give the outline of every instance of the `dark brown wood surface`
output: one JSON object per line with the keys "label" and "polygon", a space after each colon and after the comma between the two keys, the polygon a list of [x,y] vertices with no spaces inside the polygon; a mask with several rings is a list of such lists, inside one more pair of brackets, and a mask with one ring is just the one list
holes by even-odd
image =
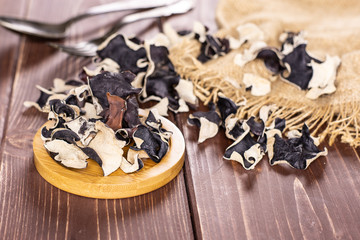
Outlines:
{"label": "dark brown wood surface", "polygon": [[[47,118],[33,109],[26,109],[23,105],[24,100],[36,100],[39,94],[35,87],[36,84],[47,87],[51,86],[53,78],[58,77],[66,79],[75,78],[82,66],[90,63],[89,59],[73,57],[56,51],[37,39],[21,36],[0,28],[0,177],[0,239],[207,239],[360,239],[360,151],[338,142],[333,146],[321,145],[329,150],[328,156],[318,159],[305,172],[277,166],[271,168],[265,158],[253,171],[246,171],[237,163],[224,160],[222,156],[226,147],[232,143],[221,133],[201,144],[197,145],[198,129],[186,124],[188,113],[170,117],[181,129],[186,140],[186,154],[185,165],[179,176],[165,186],[151,193],[132,198],[119,200],[101,200],[84,198],[61,191],[44,181],[37,172],[33,164],[32,139],[36,131]],[[87,8],[110,0],[73,1],[23,0],[0,0],[0,15],[12,16],[52,22],[61,21]],[[85,20],[72,27],[66,43],[71,43],[103,34],[112,23],[125,12]],[[215,17],[216,0],[199,0],[195,10],[185,15],[168,19],[177,30],[190,28],[194,20],[200,20],[215,31]],[[145,38],[158,31],[156,20],[149,20],[125,27],[122,31],[128,34],[138,34]]]}

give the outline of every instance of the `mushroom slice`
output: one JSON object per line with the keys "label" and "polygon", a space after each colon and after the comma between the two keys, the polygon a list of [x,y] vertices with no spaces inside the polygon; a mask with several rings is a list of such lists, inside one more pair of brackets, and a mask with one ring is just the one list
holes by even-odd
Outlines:
{"label": "mushroom slice", "polygon": [[196,106],[198,104],[198,100],[194,93],[193,86],[194,88],[192,81],[186,80],[181,78],[178,84],[175,88],[175,89],[178,93],[180,98],[184,100],[186,102],[192,104]]}
{"label": "mushroom slice", "polygon": [[49,90],[55,93],[63,93],[67,92],[76,87],[78,87],[84,84],[85,83],[75,80],[70,80],[66,81],[62,79],[59,78],[55,78],[53,82],[53,87]]}
{"label": "mushroom slice", "polygon": [[96,134],[95,123],[87,121],[84,117],[80,117],[71,121],[64,123],[64,125],[79,136],[79,137],[80,142],[85,146],[89,146],[88,145],[93,138],[94,138]]}
{"label": "mushroom slice", "polygon": [[153,161],[157,163],[160,162],[163,157],[164,157],[168,150],[169,145],[168,142],[162,140],[161,136],[151,131],[150,129],[143,125],[139,125],[138,127],[133,134],[133,138],[135,143],[135,146],[130,147],[131,149],[136,150],[144,150]]}
{"label": "mushroom slice", "polygon": [[174,89],[179,83],[180,77],[175,71],[174,67],[171,61],[168,56],[169,52],[166,47],[162,46],[149,45],[147,46],[148,52],[148,57],[150,60],[148,71],[145,77],[145,82],[144,84],[145,88],[142,94],[143,102],[154,98],[160,100],[166,97],[169,101],[169,108],[172,110],[178,110],[180,106],[179,101],[179,97],[178,92]]}
{"label": "mushroom slice", "polygon": [[204,63],[212,59],[219,58],[217,57],[222,56],[226,54],[230,51],[230,44],[228,39],[215,37],[208,34],[206,36],[206,41],[202,42],[199,56],[197,58],[200,62]]}
{"label": "mushroom slice", "polygon": [[44,142],[51,139],[51,135],[54,130],[57,129],[61,128],[65,128],[65,127],[64,123],[66,122],[63,118],[51,112],[48,114],[51,115],[55,116],[53,117],[50,116],[48,119],[52,122],[52,126],[44,126],[41,130],[41,138]]}
{"label": "mushroom slice", "polygon": [[227,148],[223,157],[227,160],[233,160],[238,162],[247,170],[254,169],[258,162],[262,159],[265,154],[265,152],[260,143],[256,142],[250,135],[250,127],[244,121],[243,126],[244,132],[236,141]]}
{"label": "mushroom slice", "polygon": [[131,81],[135,78],[134,74],[128,72],[114,73],[106,72],[99,74],[89,80],[89,83],[93,97],[95,97],[95,101],[97,101],[101,106],[103,110],[109,108],[109,105],[106,94],[109,93],[112,95],[115,95],[121,98],[125,99],[129,96],[135,94],[139,94],[141,90],[140,88],[135,88],[131,85]]}
{"label": "mushroom slice", "polygon": [[81,110],[82,117],[83,117],[88,120],[93,119],[98,119],[103,117],[97,115],[96,109],[93,103],[86,102],[84,106]]}
{"label": "mushroom slice", "polygon": [[80,140],[80,137],[74,132],[73,131],[66,128],[56,128],[58,129],[54,129],[51,134],[51,140],[52,140],[56,139],[65,141],[70,144],[75,144],[76,146],[76,142]]}
{"label": "mushroom slice", "polygon": [[167,129],[162,128],[162,123],[160,119],[160,116],[156,110],[153,110],[149,112],[146,121],[145,119],[145,124],[150,127],[151,130],[156,133],[159,134],[162,140],[163,141],[168,142],[172,134],[172,132],[165,130]]}
{"label": "mushroom slice", "polygon": [[118,140],[122,141],[125,141],[126,145],[130,144],[132,139],[132,136],[136,128],[121,128],[123,129],[119,129],[115,132],[115,136]]}
{"label": "mushroom slice", "polygon": [[120,67],[117,62],[116,62],[110,58],[105,58],[100,62],[96,64],[98,66],[93,70],[91,70],[86,67],[83,67],[83,68],[85,72],[88,76],[95,76],[105,71],[108,72],[114,72],[116,73],[120,71]]}
{"label": "mushroom slice", "polygon": [[102,166],[103,172],[105,177],[106,176],[112,173],[117,170],[120,166],[123,160],[123,149],[122,149],[125,145],[125,141],[121,141],[116,139],[114,131],[110,128],[100,121],[96,121],[95,125],[95,129],[97,132],[96,136],[92,140],[89,144],[88,147],[94,150],[102,161]]}
{"label": "mushroom slice", "polygon": [[41,138],[44,142],[47,141],[51,140],[51,137],[52,129],[48,129],[45,125],[41,130]]}
{"label": "mushroom slice", "polygon": [[278,74],[284,71],[285,69],[284,65],[281,60],[282,60],[284,56],[278,49],[271,47],[265,47],[258,51],[256,58],[261,59],[263,60],[266,67],[268,69],[275,74]]}
{"label": "mushroom slice", "polygon": [[79,169],[86,168],[87,166],[87,161],[86,161],[88,157],[84,152],[75,145],[67,142],[64,140],[56,139],[49,141],[44,142],[44,146],[50,154],[51,157],[58,162],[66,167]]}
{"label": "mushroom slice", "polygon": [[283,132],[286,126],[286,120],[281,118],[275,118],[275,119],[267,129],[277,129],[281,131],[279,132]]}
{"label": "mushroom slice", "polygon": [[193,30],[194,38],[198,40],[198,41],[202,43],[206,41],[206,36],[209,29],[204,25],[200,22],[199,21],[195,21],[193,26]]}
{"label": "mushroom slice", "polygon": [[244,50],[243,54],[238,53],[240,54],[235,55],[234,62],[237,65],[241,67],[242,67],[247,63],[253,60],[257,57],[260,50],[267,46],[265,42],[261,41],[257,41],[253,43],[252,43],[249,49]]}
{"label": "mushroom slice", "polygon": [[61,117],[64,118],[65,121],[69,121],[74,119],[80,116],[80,109],[78,106],[72,105],[68,105],[64,100],[56,99],[52,99],[54,100],[50,100],[49,104],[51,112],[52,112],[56,115]]}
{"label": "mushroom slice", "polygon": [[47,105],[49,97],[52,95],[47,92],[43,91],[40,90],[40,96],[36,102],[26,101],[24,103],[25,106],[28,107],[34,107],[38,110],[42,112],[44,111],[43,108]]}
{"label": "mushroom slice", "polygon": [[261,107],[259,111],[259,118],[265,123],[267,122],[268,118],[271,114],[273,112],[279,108],[274,104],[271,105],[266,105]]}
{"label": "mushroom slice", "polygon": [[251,94],[254,96],[263,96],[271,92],[271,83],[270,81],[266,79],[250,73],[245,73],[243,76],[243,83],[244,83],[246,88],[248,89],[250,88],[251,90]]}
{"label": "mushroom slice", "polygon": [[306,97],[311,99],[315,99],[324,94],[330,94],[335,92],[336,88],[334,84],[336,78],[337,70],[341,62],[340,58],[336,56],[335,57],[331,57],[327,54],[324,63],[318,63],[313,60],[311,61],[311,65],[313,69],[313,74],[308,86],[310,89],[306,95]]}
{"label": "mushroom slice", "polygon": [[123,161],[120,167],[125,173],[130,173],[141,170],[142,169],[144,165],[142,160],[140,159],[145,158],[149,158],[147,154],[144,150],[136,151],[132,149],[129,149],[127,154],[127,158]]}
{"label": "mushroom slice", "polygon": [[124,114],[127,108],[127,105],[125,100],[117,96],[107,93],[107,98],[109,105],[109,115],[108,113],[106,124],[115,131],[122,128],[122,125]]}
{"label": "mushroom slice", "polygon": [[134,163],[131,164],[128,160],[124,158],[122,162],[121,163],[120,168],[123,172],[128,173],[132,173],[138,171],[142,169],[144,165],[140,158],[137,158],[137,156],[135,156],[135,160]]}
{"label": "mushroom slice", "polygon": [[100,46],[97,52],[98,56],[102,59],[110,58],[117,63],[120,67],[122,71],[128,70],[137,75],[140,72],[145,72],[148,66],[138,66],[139,59],[147,59],[146,51],[144,47],[135,39],[128,39],[122,35],[118,35],[108,40],[106,46]]}
{"label": "mushroom slice", "polygon": [[65,100],[66,103],[70,105],[75,105],[83,108],[89,98],[91,97],[91,91],[89,85],[83,85],[78,87],[77,87],[70,90],[68,95],[66,99]]}
{"label": "mushroom slice", "polygon": [[304,37],[305,33],[302,31],[301,31],[297,33],[293,32],[285,32],[281,34],[279,38],[280,42],[282,42],[281,51],[284,55],[286,55],[294,51],[295,48],[300,45],[307,45],[307,42]]}
{"label": "mushroom slice", "polygon": [[198,142],[199,143],[201,143],[207,139],[213,137],[217,134],[219,127],[221,123],[221,119],[219,115],[215,110],[215,105],[212,106],[209,112],[203,112],[199,111],[189,115],[188,122],[188,124],[193,125],[200,127]]}
{"label": "mushroom slice", "polygon": [[310,135],[309,130],[305,123],[301,131],[301,136],[292,138],[285,140],[283,139],[277,134],[274,135],[274,140],[271,153],[269,150],[269,160],[271,165],[282,164],[286,164],[294,168],[299,169],[305,169],[315,160],[319,157],[327,155],[327,150],[325,147],[324,151],[320,151],[315,144],[313,139]]}
{"label": "mushroom slice", "polygon": [[261,122],[259,122],[255,121],[255,119],[252,115],[246,122],[246,123],[250,128],[250,132],[254,134],[256,136],[262,136],[264,133],[265,128],[265,124],[261,119]]}
{"label": "mushroom slice", "polygon": [[[293,49],[293,51],[283,57],[282,61],[287,69],[288,77],[283,71],[281,74],[282,79],[294,84],[301,88],[302,90],[306,90],[311,79],[313,74],[313,69],[310,64],[312,60],[316,60],[310,56],[306,50],[306,44],[301,44]],[[320,62],[317,59],[316,62]]]}
{"label": "mushroom slice", "polygon": [[34,107],[41,112],[49,112],[50,110],[49,102],[54,99],[62,99],[66,98],[66,95],[61,93],[58,94],[46,89],[41,87],[37,85],[36,88],[38,88],[40,91],[40,96],[36,102],[29,101],[25,101],[24,104],[25,107]]}
{"label": "mushroom slice", "polygon": [[232,114],[236,114],[237,110],[240,107],[234,103],[231,99],[226,97],[221,93],[219,93],[218,96],[217,106],[220,112],[220,115],[223,122],[225,122],[225,121],[228,116]]}
{"label": "mushroom slice", "polygon": [[124,126],[122,127],[133,128],[139,125],[140,123],[139,117],[138,113],[139,107],[137,99],[135,95],[131,95],[133,96],[128,97],[126,101],[126,110],[124,114],[123,121]]}
{"label": "mushroom slice", "polygon": [[238,118],[233,114],[232,114],[228,116],[225,121],[225,135],[230,139],[234,140],[234,141],[244,133],[244,129],[242,128],[242,124]]}
{"label": "mushroom slice", "polygon": [[301,88],[302,90],[306,90],[313,75],[313,69],[310,62],[314,61],[317,63],[322,62],[310,56],[306,50],[307,42],[308,41],[304,40],[303,32],[296,33],[290,32],[286,32],[281,35],[279,40],[283,42],[281,52],[284,56],[281,60],[287,71],[283,71],[281,74],[282,79],[294,84]]}
{"label": "mushroom slice", "polygon": [[149,110],[149,111],[157,109],[156,110],[161,116],[163,116],[167,117],[168,115],[168,108],[169,102],[168,98],[165,98],[161,99],[159,103],[158,103],[152,107],[145,110]]}

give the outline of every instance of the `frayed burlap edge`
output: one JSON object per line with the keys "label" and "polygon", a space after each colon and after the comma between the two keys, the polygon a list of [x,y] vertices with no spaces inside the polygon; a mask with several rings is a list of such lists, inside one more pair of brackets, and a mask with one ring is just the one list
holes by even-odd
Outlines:
{"label": "frayed burlap edge", "polygon": [[348,96],[344,104],[334,104],[324,105],[320,107],[318,105],[314,106],[305,105],[297,101],[293,101],[275,96],[268,96],[256,97],[251,95],[242,88],[237,88],[230,82],[226,80],[226,76],[205,64],[200,63],[196,58],[199,51],[199,45],[196,41],[185,39],[179,44],[171,48],[170,53],[170,57],[177,71],[182,78],[189,79],[193,82],[195,94],[206,106],[211,101],[216,102],[219,91],[236,103],[243,102],[246,98],[246,105],[239,108],[237,114],[238,119],[245,119],[251,116],[258,116],[259,111],[262,106],[275,104],[278,108],[270,115],[267,125],[276,118],[284,118],[288,122],[285,130],[300,129],[305,122],[308,126],[313,136],[318,136],[321,142],[326,139],[331,146],[339,136],[342,143],[346,143],[354,147],[360,147],[360,136],[359,132],[360,128],[360,101],[349,101]]}

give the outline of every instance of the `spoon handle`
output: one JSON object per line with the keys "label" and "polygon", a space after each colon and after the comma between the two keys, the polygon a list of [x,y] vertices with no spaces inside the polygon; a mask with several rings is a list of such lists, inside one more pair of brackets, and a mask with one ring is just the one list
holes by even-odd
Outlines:
{"label": "spoon handle", "polygon": [[137,10],[150,8],[154,8],[171,4],[176,2],[180,0],[151,0],[153,1],[145,0],[125,0],[97,6],[89,8],[87,11],[81,14],[71,18],[64,23],[69,26],[70,25],[75,22],[87,17],[113,12],[129,10]]}

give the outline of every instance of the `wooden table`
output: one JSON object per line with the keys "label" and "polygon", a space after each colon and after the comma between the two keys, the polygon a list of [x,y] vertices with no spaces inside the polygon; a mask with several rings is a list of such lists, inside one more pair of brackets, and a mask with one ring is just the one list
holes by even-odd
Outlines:
{"label": "wooden table", "polygon": [[[318,159],[305,172],[277,166],[271,168],[265,159],[253,171],[246,171],[237,163],[221,159],[225,149],[231,143],[222,133],[200,145],[196,143],[199,130],[186,124],[188,113],[169,116],[182,131],[186,140],[186,156],[184,168],[175,179],[165,186],[153,192],[133,198],[117,200],[102,200],[80,197],[62,191],[48,184],[37,172],[33,162],[32,139],[37,129],[44,123],[46,116],[23,106],[25,100],[36,100],[40,92],[34,88],[36,84],[47,87],[52,86],[52,79],[56,77],[67,79],[77,76],[82,66],[90,63],[89,59],[74,57],[56,51],[39,40],[17,35],[0,27],[0,137],[1,141],[0,170],[0,239],[194,239],[360,239],[360,167],[359,150],[337,142],[332,147],[322,144],[330,150],[328,156]],[[89,7],[111,1],[103,0],[74,1],[70,0],[55,1],[41,0],[0,0],[0,15],[5,15],[54,22],[61,21]],[[178,30],[191,27],[193,20],[199,20],[209,26],[212,31],[216,31],[215,16],[216,0],[198,0],[196,10],[183,16],[173,17],[168,20]],[[104,33],[110,25],[124,12],[85,20],[72,27],[67,43],[72,43]],[[157,30],[157,21],[150,20],[124,27],[123,32],[137,34],[145,38],[154,34]]]}

